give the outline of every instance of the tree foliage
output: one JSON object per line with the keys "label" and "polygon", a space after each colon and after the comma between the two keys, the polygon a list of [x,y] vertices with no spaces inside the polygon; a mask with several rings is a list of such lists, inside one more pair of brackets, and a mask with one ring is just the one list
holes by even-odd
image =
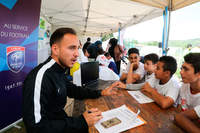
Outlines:
{"label": "tree foliage", "polygon": [[109,34],[107,34],[103,35],[101,41],[102,39],[102,43],[103,41],[107,41],[107,40],[114,37],[113,33]]}

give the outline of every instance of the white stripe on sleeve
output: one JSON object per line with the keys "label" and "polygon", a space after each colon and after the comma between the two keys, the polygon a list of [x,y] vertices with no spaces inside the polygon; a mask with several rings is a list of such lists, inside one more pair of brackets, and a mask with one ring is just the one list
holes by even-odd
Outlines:
{"label": "white stripe on sleeve", "polygon": [[41,110],[40,99],[41,87],[43,76],[46,70],[52,66],[55,62],[52,58],[51,60],[40,69],[37,74],[35,82],[34,95],[34,109],[35,123],[38,123],[41,119]]}

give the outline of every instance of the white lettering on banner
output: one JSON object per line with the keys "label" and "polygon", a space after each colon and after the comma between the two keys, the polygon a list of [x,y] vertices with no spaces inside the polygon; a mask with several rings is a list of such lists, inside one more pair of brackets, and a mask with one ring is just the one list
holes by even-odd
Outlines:
{"label": "white lettering on banner", "polygon": [[11,89],[22,86],[23,82],[21,81],[13,83],[6,85],[4,86],[6,87],[4,87],[6,91],[9,91]]}
{"label": "white lettering on banner", "polygon": [[4,24],[4,27],[3,28],[11,29],[12,25],[11,27],[11,24]]}
{"label": "white lettering on banner", "polygon": [[0,36],[1,37],[8,37],[8,32],[5,32],[1,31]]}
{"label": "white lettering on banner", "polygon": [[22,31],[28,31],[28,26],[19,25],[15,24],[4,24],[3,28],[8,29],[10,29]]}
{"label": "white lettering on banner", "polygon": [[16,24],[12,24],[12,29],[16,30],[27,31],[28,31],[28,27],[26,26],[21,26]]}
{"label": "white lettering on banner", "polygon": [[[1,31],[0,33],[0,37],[4,37],[5,38],[9,37],[14,38],[29,38],[29,34],[21,33],[19,32],[27,32],[28,30],[28,26],[21,25],[15,24],[4,24],[2,25],[3,29],[10,30],[8,31]],[[14,31],[9,31],[12,30]],[[14,32],[15,31],[17,32]]]}
{"label": "white lettering on banner", "polygon": [[29,36],[30,35],[21,33],[11,32],[4,32],[2,31],[0,35],[0,37],[4,37],[7,38],[5,37],[19,38],[29,38]]}
{"label": "white lettering on banner", "polygon": [[9,32],[9,37],[16,38],[28,38],[29,36],[29,35],[21,33]]}

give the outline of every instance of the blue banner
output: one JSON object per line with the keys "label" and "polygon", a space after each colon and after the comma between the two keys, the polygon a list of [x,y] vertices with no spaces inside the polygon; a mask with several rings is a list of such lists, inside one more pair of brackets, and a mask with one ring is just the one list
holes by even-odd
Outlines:
{"label": "blue banner", "polygon": [[0,26],[0,83],[0,108],[1,106],[0,113],[0,130],[1,130],[18,120],[22,118],[22,88],[23,82],[26,76],[37,64],[37,56],[38,34],[38,30],[40,11],[41,0],[0,0],[0,19],[1,17]]}

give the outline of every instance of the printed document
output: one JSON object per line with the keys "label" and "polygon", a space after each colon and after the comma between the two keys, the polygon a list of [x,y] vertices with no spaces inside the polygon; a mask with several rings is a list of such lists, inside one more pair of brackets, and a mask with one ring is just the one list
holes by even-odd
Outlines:
{"label": "printed document", "polygon": [[95,124],[96,129],[101,133],[118,133],[129,129],[132,128],[142,125],[146,123],[142,118],[138,117],[140,110],[138,110],[137,114],[133,112],[129,109],[128,109],[126,105],[122,105],[122,106],[108,111],[102,112],[102,114],[103,118]]}
{"label": "printed document", "polygon": [[142,93],[143,92],[137,91],[128,91],[129,94],[141,104],[155,102],[153,100]]}

